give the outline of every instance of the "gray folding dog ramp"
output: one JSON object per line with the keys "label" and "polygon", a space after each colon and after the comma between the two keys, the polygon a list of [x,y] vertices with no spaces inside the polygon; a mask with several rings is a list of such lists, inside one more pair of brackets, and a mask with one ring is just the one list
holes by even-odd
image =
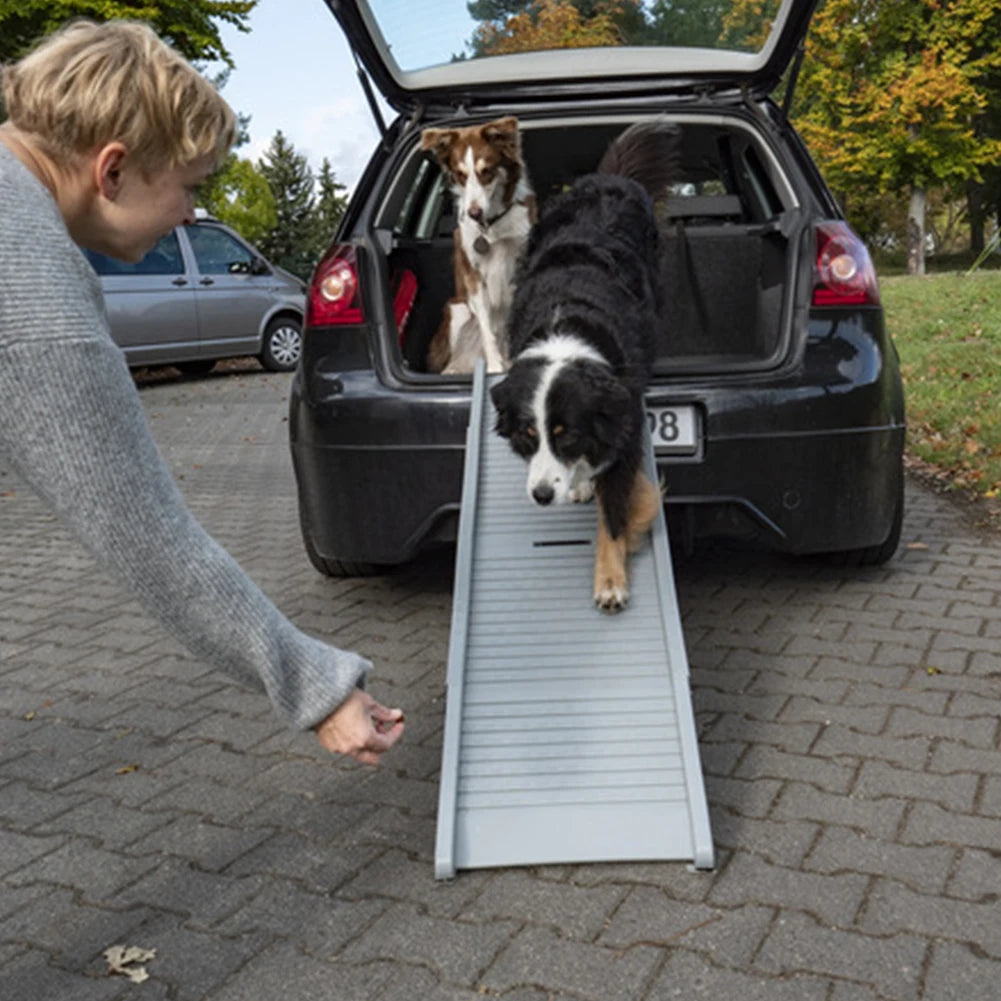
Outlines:
{"label": "gray folding dog ramp", "polygon": [[495,414],[487,390],[494,378],[476,370],[467,442],[447,680],[448,685],[435,858],[436,877],[449,879],[460,869],[516,865],[635,860],[687,860],[699,869],[713,869],[714,855],[688,682],[688,671],[663,512],[654,523],[651,542],[630,558],[630,605],[616,616],[604,615],[592,605],[593,567],[597,511],[593,503],[540,509],[526,495],[526,465],[492,429]]}

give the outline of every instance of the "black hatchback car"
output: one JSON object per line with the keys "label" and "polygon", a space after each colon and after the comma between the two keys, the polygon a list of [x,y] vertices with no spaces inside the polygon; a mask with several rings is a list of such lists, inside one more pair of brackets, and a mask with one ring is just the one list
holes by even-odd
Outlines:
{"label": "black hatchback car", "polygon": [[[688,546],[701,536],[736,537],[794,554],[826,553],[857,564],[880,564],[896,551],[903,513],[904,401],[897,356],[887,332],[870,255],[845,221],[814,162],[772,94],[800,48],[817,0],[779,0],[763,5],[769,21],[739,34],[764,44],[706,38],[700,48],[613,47],[526,52],[478,58],[455,58],[463,42],[447,34],[452,19],[444,2],[371,3],[327,0],[365,70],[399,114],[385,130],[309,290],[302,353],[290,400],[290,433],[305,548],[316,568],[329,575],[358,574],[407,560],[429,542],[454,538],[460,499],[471,378],[428,373],[426,352],[452,290],[452,205],[441,171],[420,148],[423,127],[472,124],[512,113],[520,120],[524,158],[540,203],[595,167],[609,142],[632,122],[657,117],[675,122],[681,133],[680,169],[664,214],[662,270],[667,302],[647,405],[673,542]],[[466,0],[451,0],[461,14]]]}

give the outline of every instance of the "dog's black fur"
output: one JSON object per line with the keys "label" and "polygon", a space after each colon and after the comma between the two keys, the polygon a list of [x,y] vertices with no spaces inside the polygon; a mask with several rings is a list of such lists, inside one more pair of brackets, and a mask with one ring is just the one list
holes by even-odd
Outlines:
{"label": "dog's black fur", "polygon": [[[661,123],[643,123],[626,130],[609,149],[595,174],[587,175],[549,203],[532,232],[518,268],[508,331],[513,364],[506,378],[490,390],[498,415],[495,429],[529,460],[539,447],[539,435],[547,435],[553,454],[568,465],[583,457],[594,471],[593,482],[610,536],[617,539],[628,529],[634,482],[642,460],[644,411],[643,398],[653,360],[655,331],[661,304],[658,270],[659,240],[652,199],[665,188],[674,170],[678,130]],[[539,380],[545,343],[563,335],[579,339],[591,350],[569,359],[552,380],[546,399],[546,428],[531,428],[529,408]]]}

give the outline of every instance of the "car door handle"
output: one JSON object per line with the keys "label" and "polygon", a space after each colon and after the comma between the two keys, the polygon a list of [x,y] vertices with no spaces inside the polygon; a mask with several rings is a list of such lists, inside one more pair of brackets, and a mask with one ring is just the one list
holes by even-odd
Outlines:
{"label": "car door handle", "polygon": [[182,286],[188,284],[187,279],[182,276],[178,276],[172,280],[172,284],[176,286]]}
{"label": "car door handle", "polygon": [[200,279],[199,284],[205,286],[214,284],[214,279],[208,277],[204,277]]}

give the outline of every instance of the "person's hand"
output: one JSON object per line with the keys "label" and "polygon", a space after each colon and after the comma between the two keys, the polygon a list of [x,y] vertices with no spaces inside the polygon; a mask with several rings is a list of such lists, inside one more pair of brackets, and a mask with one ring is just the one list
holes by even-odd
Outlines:
{"label": "person's hand", "polygon": [[393,746],[402,735],[404,726],[402,710],[384,707],[362,689],[356,689],[338,708],[315,727],[318,741],[326,750],[350,756],[365,764],[377,765],[383,753]]}

